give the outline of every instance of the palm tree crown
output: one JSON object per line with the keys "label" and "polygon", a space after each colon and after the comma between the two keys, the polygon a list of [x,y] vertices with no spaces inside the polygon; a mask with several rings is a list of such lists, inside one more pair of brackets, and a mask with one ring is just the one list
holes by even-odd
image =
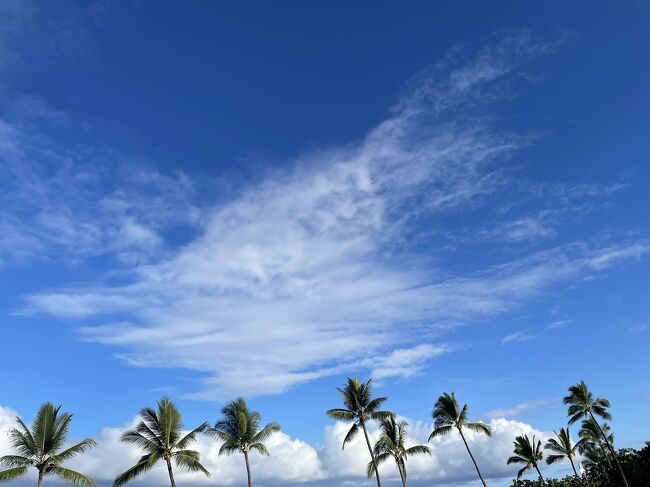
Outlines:
{"label": "palm tree crown", "polygon": [[206,429],[206,434],[217,438],[223,442],[219,451],[219,455],[240,452],[244,455],[247,470],[249,487],[252,483],[248,453],[253,450],[264,456],[270,455],[263,443],[274,433],[280,431],[280,425],[274,421],[261,428],[260,425],[261,417],[260,413],[250,410],[243,398],[239,398],[227,404],[221,411],[224,417],[215,423],[215,427]]}
{"label": "palm tree crown", "polygon": [[0,458],[0,465],[7,468],[0,472],[0,481],[9,481],[14,480],[26,474],[30,466],[38,470],[38,483],[40,487],[45,476],[53,475],[70,484],[90,487],[94,485],[93,481],[85,475],[63,467],[62,464],[73,457],[84,452],[96,444],[93,439],[87,438],[61,451],[65,444],[72,417],[71,413],[60,412],[61,406],[55,406],[50,403],[45,403],[39,409],[30,429],[17,417],[18,428],[11,429],[8,434],[12,447],[17,451],[17,455],[6,455]]}
{"label": "palm tree crown", "polygon": [[577,384],[569,388],[569,394],[563,399],[564,403],[569,406],[568,410],[569,424],[572,424],[579,420],[592,415],[596,415],[601,417],[606,420],[611,420],[611,415],[607,410],[610,406],[610,402],[604,398],[594,398],[583,380]]}
{"label": "palm tree crown", "polygon": [[455,394],[443,393],[438,399],[432,412],[432,416],[434,420],[434,429],[430,435],[429,440],[436,436],[446,434],[452,431],[454,427],[460,430],[464,428],[491,436],[491,430],[489,426],[482,422],[468,422],[468,405],[466,404],[460,410]]}
{"label": "palm tree crown", "polygon": [[348,378],[346,385],[342,388],[337,388],[342,397],[344,408],[329,409],[326,413],[330,418],[340,421],[353,422],[352,426],[346,435],[343,441],[342,448],[356,437],[360,430],[363,431],[368,449],[370,453],[372,463],[374,464],[374,471],[378,486],[381,487],[381,481],[375,460],[375,456],[368,435],[366,427],[367,422],[373,420],[382,421],[391,417],[394,413],[380,410],[381,405],[387,400],[387,397],[372,398],[371,378],[364,384],[357,378]]}
{"label": "palm tree crown", "polygon": [[160,460],[164,460],[167,466],[169,476],[172,487],[176,487],[172,467],[172,460],[179,469],[191,472],[202,472],[207,476],[211,475],[200,462],[200,456],[198,452],[186,448],[196,440],[197,435],[208,427],[208,422],[204,423],[188,433],[183,434],[183,425],[180,413],[172,401],[165,396],[157,402],[157,410],[145,408],[140,411],[141,420],[133,430],[126,431],[120,438],[123,442],[134,444],[145,453],[135,465],[116,477],[113,483],[114,487],[122,486],[149,470]]}
{"label": "palm tree crown", "polygon": [[545,481],[537,464],[543,460],[543,454],[540,440],[536,440],[535,435],[532,436],[532,440],[528,435],[520,435],[515,438],[514,445],[514,455],[507,460],[507,464],[525,464],[517,473],[517,478],[519,479],[527,469],[535,468],[541,480]]}
{"label": "palm tree crown", "polygon": [[394,413],[378,410],[387,399],[387,397],[372,398],[371,379],[364,384],[357,378],[348,378],[345,388],[336,388],[341,394],[345,408],[337,408],[328,410],[327,415],[333,419],[348,422],[352,421],[353,424],[343,442],[343,448],[358,434],[360,426],[372,420],[376,420],[381,421],[390,417]]}
{"label": "palm tree crown", "polygon": [[[406,487],[407,472],[406,471],[406,462],[409,457],[425,454],[430,454],[429,447],[422,445],[417,445],[407,448],[406,443],[408,436],[408,422],[404,420],[397,422],[393,415],[388,418],[382,421],[380,426],[381,434],[373,449],[377,466],[379,466],[391,457],[393,458],[397,466],[403,486]],[[375,473],[375,465],[372,461],[368,463],[367,472],[369,478]]]}
{"label": "palm tree crown", "polygon": [[549,465],[566,458],[570,461],[573,470],[575,475],[578,476],[573,460],[573,459],[580,448],[580,443],[573,444],[571,440],[568,428],[561,428],[558,434],[556,432],[557,440],[553,438],[548,439],[544,447],[546,449],[554,453],[547,456],[546,461]]}
{"label": "palm tree crown", "polygon": [[594,398],[583,380],[569,388],[569,393],[564,399],[564,404],[568,405],[569,424],[572,424],[581,419],[586,418],[591,418],[598,430],[615,462],[621,478],[625,487],[629,487],[628,483],[621,466],[611,444],[608,439],[606,434],[599,425],[595,417],[598,416],[606,420],[611,420],[612,417],[608,410],[610,403],[606,398]]}
{"label": "palm tree crown", "polygon": [[590,417],[582,421],[579,433],[580,439],[578,443],[579,451],[585,458],[587,463],[598,463],[602,460],[607,461],[611,466],[610,458],[609,458],[601,431],[603,432],[608,442],[612,445],[614,444],[614,436],[608,423],[604,423],[600,425]]}
{"label": "palm tree crown", "polygon": [[457,429],[464,443],[481,481],[484,487],[487,485],[483,478],[477,463],[471,451],[463,433],[463,429],[468,429],[472,431],[485,434],[491,437],[491,428],[483,422],[468,422],[468,406],[466,403],[461,409],[454,394],[443,393],[438,399],[433,408],[432,415],[434,422],[434,428],[429,437],[430,442],[434,437],[450,433],[454,428]]}

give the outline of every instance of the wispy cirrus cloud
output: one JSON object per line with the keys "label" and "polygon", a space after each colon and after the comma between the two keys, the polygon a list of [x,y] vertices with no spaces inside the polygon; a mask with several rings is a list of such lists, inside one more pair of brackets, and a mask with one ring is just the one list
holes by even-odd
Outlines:
{"label": "wispy cirrus cloud", "polygon": [[[466,219],[478,245],[495,245],[480,236],[486,217],[512,229],[514,242],[526,232],[540,233],[519,214],[494,211],[515,188],[537,188],[536,183],[517,179],[512,170],[517,152],[533,142],[534,136],[500,130],[489,115],[490,102],[503,96],[503,84],[518,73],[518,61],[553,49],[522,33],[483,50],[464,65],[450,57],[428,77],[420,76],[383,122],[354,144],[306,154],[225,198],[200,206],[194,201],[191,176],[133,169],[126,178],[111,175],[111,190],[91,189],[102,168],[56,147],[45,157],[33,134],[20,143],[21,125],[5,125],[15,136],[5,138],[12,176],[20,182],[14,201],[28,201],[21,193],[33,191],[41,201],[31,234],[19,226],[16,235],[33,237],[35,246],[44,245],[43,252],[84,248],[86,255],[115,254],[128,271],[121,282],[53,289],[30,294],[25,312],[43,312],[66,318],[84,318],[81,337],[114,348],[120,358],[135,366],[188,368],[204,374],[190,397],[211,400],[237,394],[257,395],[283,392],[292,386],[342,371],[361,370],[380,378],[416,376],[429,359],[452,350],[445,333],[457,326],[466,325],[506,311],[556,285],[592,275],[648,253],[650,245],[642,240],[599,243],[564,241],[493,259],[473,258],[460,266],[453,262],[455,246],[467,236],[468,229],[458,230],[455,220]],[[26,149],[58,168],[45,176],[36,167],[26,174],[17,172]],[[194,224],[192,237],[180,245],[168,244],[166,229],[181,224]],[[588,193],[566,185],[563,194],[571,194],[571,203],[601,197],[605,190]],[[90,210],[74,203],[87,191],[100,202]],[[60,181],[78,181],[71,192]]]}
{"label": "wispy cirrus cloud", "polygon": [[489,419],[494,418],[519,418],[523,415],[528,415],[535,412],[539,412],[539,410],[555,409],[561,405],[561,400],[556,398],[557,399],[552,399],[533,401],[524,402],[511,407],[504,408],[500,408],[484,413],[482,416]]}
{"label": "wispy cirrus cloud", "polygon": [[550,331],[561,329],[566,327],[572,320],[557,320],[550,323],[544,327],[534,332],[527,330],[520,330],[505,336],[501,339],[501,346],[505,345],[509,343],[518,342],[525,342],[534,340],[544,335]]}

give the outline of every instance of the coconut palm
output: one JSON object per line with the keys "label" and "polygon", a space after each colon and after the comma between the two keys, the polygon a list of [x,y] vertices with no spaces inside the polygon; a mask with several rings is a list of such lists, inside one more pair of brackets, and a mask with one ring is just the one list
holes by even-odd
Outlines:
{"label": "coconut palm", "polygon": [[585,457],[589,463],[597,463],[604,458],[611,467],[611,463],[604,442],[603,438],[600,433],[600,428],[604,432],[608,441],[613,445],[614,441],[614,436],[611,432],[611,427],[607,422],[600,425],[590,417],[582,421],[579,433],[580,439],[578,443],[580,451]]}
{"label": "coconut palm", "polygon": [[198,452],[186,448],[196,440],[197,435],[208,427],[207,421],[184,435],[182,420],[180,413],[172,401],[164,395],[157,403],[157,410],[150,408],[145,408],[140,411],[141,420],[134,429],[124,432],[119,440],[123,442],[134,444],[145,453],[135,465],[116,477],[112,486],[117,487],[122,486],[149,470],[160,460],[164,460],[166,464],[171,486],[176,487],[173,473],[172,460],[177,468],[190,472],[201,472],[208,476],[210,475],[206,468],[200,463],[200,456]]}
{"label": "coconut palm", "polygon": [[393,413],[386,411],[379,410],[380,406],[388,399],[385,397],[372,398],[371,379],[364,384],[357,378],[348,378],[345,387],[336,389],[341,393],[345,408],[329,409],[326,414],[331,418],[340,421],[353,422],[352,426],[344,438],[342,448],[344,449],[346,444],[353,440],[359,432],[359,429],[363,431],[374,468],[374,472],[378,487],[381,487],[381,482],[373,449],[370,442],[367,431],[367,423],[372,420],[376,420],[381,421],[389,418]]}
{"label": "coconut palm", "polygon": [[548,439],[544,447],[545,449],[550,450],[554,454],[547,455],[546,462],[550,465],[565,458],[569,460],[576,477],[580,477],[579,476],[574,464],[573,459],[580,448],[580,443],[573,444],[571,440],[568,428],[561,428],[558,434],[556,432],[557,440],[553,438]]}
{"label": "coconut palm", "polygon": [[590,418],[593,420],[611,455],[615,462],[625,487],[629,487],[628,483],[613,448],[601,426],[598,423],[595,417],[596,415],[606,420],[611,420],[611,415],[607,410],[610,406],[610,402],[604,398],[594,398],[584,381],[582,381],[569,388],[569,394],[564,399],[564,404],[568,405],[569,424],[572,424],[581,419]]}
{"label": "coconut palm", "polygon": [[59,411],[61,407],[48,402],[40,407],[30,429],[17,417],[18,428],[11,429],[8,433],[11,444],[18,454],[12,455],[6,455],[0,458],[0,466],[5,467],[0,473],[0,481],[10,481],[18,479],[27,473],[29,467],[35,467],[38,473],[38,486],[41,487],[44,477],[53,475],[70,484],[91,487],[95,484],[87,475],[62,467],[63,463],[77,455],[83,453],[96,444],[90,437],[64,449],[70,424],[72,419],[72,414]]}
{"label": "coconut palm", "polygon": [[438,399],[432,412],[432,416],[434,421],[434,428],[429,438],[429,442],[436,436],[447,434],[451,432],[455,427],[458,430],[481,481],[484,487],[488,486],[483,478],[477,463],[470,449],[463,433],[463,429],[485,434],[491,437],[491,430],[489,426],[481,422],[468,422],[468,407],[466,403],[461,410],[454,394],[443,393]]}
{"label": "coconut palm", "polygon": [[251,411],[243,398],[239,398],[227,404],[221,411],[224,417],[215,423],[215,427],[206,429],[206,434],[219,439],[223,442],[218,455],[241,452],[244,456],[247,473],[248,487],[252,487],[252,477],[249,459],[249,453],[252,449],[265,456],[270,454],[263,443],[274,433],[280,431],[279,423],[272,422],[260,429],[261,414],[255,411]]}
{"label": "coconut palm", "polygon": [[393,415],[388,418],[381,421],[380,428],[381,434],[374,447],[373,451],[375,458],[375,463],[369,461],[367,472],[368,477],[374,476],[375,470],[375,464],[380,465],[391,457],[393,458],[397,466],[399,472],[403,487],[406,487],[407,474],[406,467],[406,462],[409,457],[426,454],[430,454],[429,447],[422,445],[416,445],[408,448],[405,446],[408,435],[408,422],[403,420],[397,423]]}
{"label": "coconut palm", "polygon": [[514,455],[507,460],[507,464],[525,464],[517,473],[517,480],[521,477],[525,471],[534,467],[543,483],[544,479],[537,463],[542,462],[543,454],[540,440],[536,440],[535,435],[532,436],[532,440],[526,435],[520,435],[515,438],[514,445]]}

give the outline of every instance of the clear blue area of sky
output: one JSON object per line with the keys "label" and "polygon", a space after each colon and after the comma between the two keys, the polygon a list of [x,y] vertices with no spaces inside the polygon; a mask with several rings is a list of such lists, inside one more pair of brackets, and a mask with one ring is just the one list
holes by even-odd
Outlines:
{"label": "clear blue area of sky", "polygon": [[[22,94],[35,95],[66,114],[71,124],[54,132],[61,145],[98,144],[155,164],[166,171],[181,169],[194,178],[217,176],[238,187],[261,179],[269,167],[281,167],[305,152],[356,141],[383,119],[416,74],[442,59],[454,46],[479,50],[514,29],[528,29],[550,39],[568,34],[566,43],[556,53],[535,60],[529,71],[538,77],[513,99],[497,105],[493,114],[503,128],[540,134],[535,142],[516,155],[528,179],[571,184],[627,184],[608,206],[562,229],[562,241],[576,241],[587,235],[649,238],[650,76],[650,5],[646,2],[273,2],[182,2],[144,2],[116,2],[98,13],[94,22],[71,22],[72,12],[87,4],[55,2],[41,6],[49,12],[6,43],[0,89],[3,104]],[[650,339],[648,256],[610,269],[596,279],[565,283],[507,311],[454,331],[448,338],[462,349],[428,362],[421,376],[380,382],[377,392],[391,396],[389,406],[409,418],[427,420],[438,393],[455,390],[475,415],[528,402],[562,398],[567,386],[583,377],[595,392],[612,399],[618,444],[637,447],[650,436],[645,415],[650,405],[647,352]],[[110,255],[69,264],[63,258],[4,264],[0,271],[1,352],[0,403],[29,417],[41,402],[52,399],[75,413],[74,435],[95,434],[101,426],[123,424],[167,390],[190,390],[202,374],[188,369],[135,368],[116,358],[114,348],[78,339],[78,323],[41,315],[13,315],[29,293],[93,281],[112,267]],[[284,394],[258,397],[250,401],[268,419],[278,420],[289,434],[317,444],[328,421],[323,411],[340,403],[334,388],[344,380],[343,373],[299,385]],[[547,431],[564,424],[564,409],[559,405],[523,412],[519,418]],[[216,419],[221,404],[177,398],[188,424]],[[501,345],[501,338],[522,329],[541,329],[555,320],[570,320],[570,325],[529,341]],[[205,200],[219,199],[219,188],[205,188]],[[193,236],[189,232],[169,237],[183,243]],[[460,249],[452,265],[462,266],[465,255]],[[487,252],[483,262],[499,261],[499,255]],[[474,259],[480,248],[465,251]],[[69,40],[60,29],[71,29]]]}

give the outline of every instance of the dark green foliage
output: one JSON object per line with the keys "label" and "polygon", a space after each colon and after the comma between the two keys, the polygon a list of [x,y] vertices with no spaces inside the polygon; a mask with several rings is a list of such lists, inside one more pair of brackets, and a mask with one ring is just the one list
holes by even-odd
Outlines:
{"label": "dark green foliage", "polygon": [[[408,422],[404,421],[397,422],[393,415],[382,421],[380,427],[381,434],[374,447],[375,462],[378,466],[391,458],[395,461],[403,486],[406,487],[407,474],[406,465],[407,459],[417,455],[430,454],[430,450],[427,446],[421,445],[417,445],[407,448],[406,444],[408,436]],[[375,465],[371,460],[367,467],[367,473],[368,477],[372,477],[375,472]]]}
{"label": "dark green foliage", "polygon": [[330,418],[340,421],[352,422],[352,425],[343,441],[342,448],[356,437],[359,432],[363,432],[370,455],[378,487],[381,487],[381,482],[373,449],[370,443],[366,426],[368,422],[373,420],[382,421],[394,416],[392,412],[380,410],[380,408],[387,399],[386,397],[381,397],[373,398],[372,393],[372,380],[363,383],[357,378],[348,378],[346,384],[343,388],[337,388],[342,397],[344,408],[329,409],[326,413]]}
{"label": "dark green foliage", "polygon": [[[600,460],[587,465],[586,472],[586,477],[578,478],[574,476],[568,476],[562,479],[548,479],[544,482],[537,480],[513,480],[512,487],[620,487],[621,481],[619,473],[616,466],[610,462],[603,456]],[[628,481],[633,486],[643,487],[650,486],[650,442],[646,442],[646,446],[642,450],[626,449],[617,450],[617,457]]]}
{"label": "dark green foliage", "polygon": [[215,426],[206,430],[208,435],[222,441],[222,445],[219,451],[219,455],[228,455],[238,452],[244,455],[247,472],[248,486],[252,487],[252,474],[249,459],[249,451],[255,451],[266,457],[270,454],[263,443],[275,433],[280,431],[280,425],[275,422],[269,423],[262,428],[260,424],[261,418],[260,413],[249,409],[244,399],[240,397],[226,405],[222,410],[223,418],[216,422]]}
{"label": "dark green foliage", "polygon": [[[585,487],[584,480],[579,479],[574,476],[568,476],[562,479],[548,479],[543,482],[540,480],[514,480],[510,487]],[[597,487],[593,483],[591,487]]]}
{"label": "dark green foliage", "polygon": [[55,406],[50,403],[45,403],[40,408],[30,429],[26,426],[20,418],[15,418],[19,428],[14,428],[8,432],[10,442],[16,453],[12,455],[6,455],[0,458],[0,467],[6,468],[0,472],[0,482],[16,480],[26,474],[29,468],[35,468],[38,472],[38,486],[42,484],[44,477],[55,476],[66,483],[86,487],[94,486],[93,480],[83,474],[66,468],[61,465],[77,455],[83,453],[95,445],[94,440],[88,438],[65,449],[69,427],[72,419],[72,414],[59,411],[62,406]]}
{"label": "dark green foliage", "polygon": [[432,417],[434,421],[434,428],[429,437],[430,442],[434,437],[447,434],[454,430],[458,431],[472,461],[479,477],[484,487],[487,487],[478,465],[471,451],[463,433],[463,429],[468,429],[475,432],[485,434],[491,437],[491,430],[489,426],[482,422],[468,422],[468,406],[466,403],[461,409],[454,394],[443,393],[436,402],[432,411]]}
{"label": "dark green foliage", "polygon": [[[630,449],[623,449],[617,450],[617,457],[623,471],[630,485],[635,486],[650,486],[650,442],[646,442],[646,446],[640,450]],[[604,458],[597,462],[590,464],[587,468],[587,474],[591,482],[594,487],[618,487],[620,484],[620,478],[615,465],[614,466]]]}
{"label": "dark green foliage", "polygon": [[171,486],[176,487],[172,469],[172,459],[178,469],[190,472],[201,472],[207,476],[211,475],[200,462],[199,452],[186,448],[192,443],[196,441],[197,435],[208,427],[208,422],[204,423],[188,433],[184,433],[182,419],[180,413],[172,401],[164,396],[157,404],[157,409],[145,408],[141,410],[140,415],[142,419],[133,430],[129,430],[122,434],[121,441],[137,446],[144,454],[136,464],[115,478],[113,487],[121,487],[150,470],[159,461],[164,461],[167,465]]}

